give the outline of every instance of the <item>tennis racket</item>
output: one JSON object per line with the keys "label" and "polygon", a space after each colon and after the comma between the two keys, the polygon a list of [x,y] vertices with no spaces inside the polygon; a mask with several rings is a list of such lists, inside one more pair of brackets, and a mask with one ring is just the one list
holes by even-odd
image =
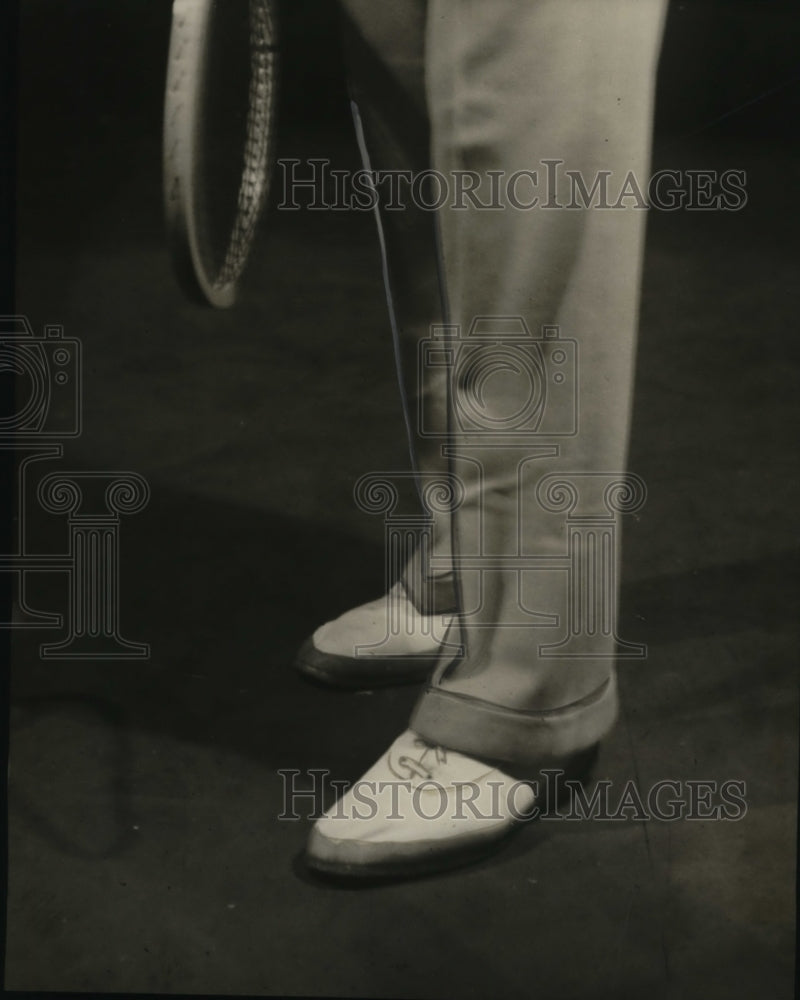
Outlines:
{"label": "tennis racket", "polygon": [[173,0],[164,113],[163,152],[164,194],[168,243],[179,283],[191,299],[223,308],[235,303],[238,283],[252,248],[258,222],[268,191],[274,151],[275,100],[278,68],[277,43],[277,0]]}

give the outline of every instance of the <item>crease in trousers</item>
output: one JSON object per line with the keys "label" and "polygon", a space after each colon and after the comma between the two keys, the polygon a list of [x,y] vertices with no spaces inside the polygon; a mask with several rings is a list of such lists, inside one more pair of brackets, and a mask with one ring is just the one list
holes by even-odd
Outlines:
{"label": "crease in trousers", "polygon": [[[610,730],[618,713],[614,660],[629,649],[616,633],[617,573],[601,568],[619,563],[619,532],[608,530],[609,492],[625,478],[646,213],[634,194],[615,208],[541,206],[572,201],[566,170],[578,171],[587,189],[605,171],[612,204],[630,175],[645,192],[649,170],[655,79],[667,0],[405,0],[384,5],[371,0],[341,0],[350,86],[359,139],[368,168],[378,171],[438,171],[447,182],[448,200],[434,212],[406,198],[400,210],[383,193],[376,211],[413,464],[420,479],[451,474],[459,487],[452,508],[434,515],[432,551],[415,555],[403,571],[404,585],[420,611],[440,613],[455,609],[460,656],[444,654],[413,712],[410,726],[427,740],[483,759],[536,764],[590,747]],[[594,598],[569,575],[577,557],[567,514],[576,511],[599,522],[581,572],[597,576]],[[479,177],[478,206],[467,196],[454,208],[451,197],[467,175]],[[582,607],[585,628],[562,639],[581,602],[595,600],[601,610]],[[519,170],[537,173],[523,176],[512,191],[505,181]],[[531,398],[531,380],[538,379],[545,402]],[[522,209],[537,193],[541,204]]]}

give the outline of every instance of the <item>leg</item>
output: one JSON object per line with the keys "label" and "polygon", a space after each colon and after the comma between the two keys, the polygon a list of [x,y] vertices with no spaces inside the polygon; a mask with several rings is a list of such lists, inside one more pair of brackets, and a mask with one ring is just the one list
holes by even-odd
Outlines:
{"label": "leg", "polygon": [[[344,37],[350,90],[356,126],[365,166],[376,171],[417,176],[429,168],[430,134],[424,76],[424,47],[427,8],[425,0],[408,0],[384,6],[367,0],[342,0]],[[425,679],[436,664],[443,627],[441,617],[454,609],[453,578],[449,566],[431,575],[419,546],[407,562],[391,568],[401,579],[384,597],[354,609],[317,630],[300,651],[296,664],[303,673],[339,687],[370,686]],[[430,369],[418,380],[417,351],[419,342],[427,337],[432,323],[441,322],[443,311],[434,214],[411,205],[406,181],[399,191],[388,185],[378,185],[380,199],[377,214],[391,326],[407,424],[412,463],[422,486],[449,471],[438,442],[418,434],[416,415],[420,404],[442,429],[446,429],[446,377],[441,370]],[[449,563],[451,527],[446,510],[435,518],[433,551],[440,563]],[[387,638],[389,617],[393,613],[408,626],[375,649],[380,655],[368,655],[366,648]],[[403,210],[391,206],[402,198]]]}
{"label": "leg", "polygon": [[[464,861],[466,848],[481,851],[498,842],[533,801],[530,787],[517,798],[510,772],[553,762],[585,762],[592,745],[612,727],[616,710],[613,629],[557,659],[541,648],[571,611],[566,588],[553,571],[568,550],[564,513],[546,508],[536,490],[550,480],[623,473],[626,456],[645,213],[634,209],[519,209],[508,198],[497,212],[468,206],[440,213],[449,320],[462,330],[461,341],[447,344],[452,357],[446,452],[464,487],[464,500],[454,513],[454,557],[460,583],[460,622],[467,649],[463,658],[441,664],[414,712],[411,726],[364,777],[373,784],[376,815],[366,819],[350,792],[314,827],[308,857],[317,867],[354,874],[422,871]],[[644,186],[648,167],[654,79],[666,0],[429,0],[426,65],[434,166],[445,174],[466,169],[488,179],[491,171],[544,170],[543,160],[560,160],[589,182],[601,171],[610,171],[612,188],[632,172]],[[475,377],[461,363],[473,319],[516,316],[535,336],[543,325],[556,325],[579,345],[577,391],[580,407],[577,434],[559,436],[569,411],[567,397],[552,390],[545,419],[527,442],[488,436],[463,417],[475,400]],[[494,427],[523,404],[525,387],[506,372],[486,378],[478,395],[482,415]],[[447,805],[435,820],[419,812],[424,782],[436,784]],[[526,571],[522,587],[509,559],[532,553],[553,563],[548,570]],[[477,810],[458,810],[459,790],[467,787]],[[507,561],[500,569],[483,572],[480,560]],[[398,822],[394,792],[408,788]]]}
{"label": "leg", "polygon": [[[467,332],[475,316],[520,316],[535,336],[544,324],[555,324],[578,344],[579,433],[562,439],[542,432],[519,446],[503,447],[453,420],[451,443],[456,472],[465,485],[465,501],[456,514],[456,556],[527,553],[556,557],[568,551],[564,514],[544,511],[535,489],[545,477],[624,472],[626,460],[645,211],[627,207],[485,211],[474,208],[441,212],[445,269],[451,321]],[[429,19],[428,78],[435,164],[441,171],[545,169],[541,160],[563,160],[589,183],[601,171],[610,171],[609,191],[619,188],[630,171],[645,187],[649,162],[654,82],[665,0],[494,0],[432,0]],[[412,727],[426,738],[469,753],[518,761],[583,748],[602,736],[614,720],[613,633],[572,657],[543,656],[539,647],[553,642],[558,629],[534,626],[520,604],[564,622],[570,612],[564,574],[542,571],[525,573],[522,603],[515,572],[460,573],[466,657],[439,669],[413,716]],[[510,397],[528,386],[496,378],[485,385],[485,415],[508,413]],[[472,386],[454,371],[454,405],[464,412]],[[569,415],[547,414],[557,425]]]}

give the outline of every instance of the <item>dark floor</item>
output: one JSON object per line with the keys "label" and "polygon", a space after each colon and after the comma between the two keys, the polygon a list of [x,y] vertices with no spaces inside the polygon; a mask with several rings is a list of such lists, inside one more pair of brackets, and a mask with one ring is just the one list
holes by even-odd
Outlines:
{"label": "dark floor", "polygon": [[[747,169],[749,202],[741,213],[650,213],[632,467],[648,483],[648,505],[625,525],[622,635],[648,644],[647,662],[620,667],[623,718],[602,752],[597,775],[647,788],[659,779],[743,780],[748,808],[741,821],[539,823],[526,827],[506,852],[474,868],[418,882],[352,890],[316,882],[298,864],[309,824],[281,821],[281,768],[329,768],[335,778],[356,779],[405,725],[415,688],[340,696],[304,684],[289,670],[294,650],[315,625],[382,590],[382,526],[351,502],[352,483],[365,471],[405,468],[404,440],[371,218],[357,214],[271,213],[238,308],[216,313],[187,304],[173,281],[160,233],[157,136],[151,131],[109,147],[104,125],[68,147],[58,173],[20,148],[27,181],[20,203],[19,307],[37,328],[57,321],[84,344],[84,433],[47,469],[136,470],[153,491],[147,509],[122,521],[122,632],[152,646],[148,661],[43,661],[44,630],[16,631],[12,683],[7,989],[392,997],[789,998],[793,985],[797,763],[797,478],[795,473],[798,251],[794,216],[775,194],[798,187],[798,158],[777,144],[713,132],[689,139],[658,138],[656,166]],[[353,156],[349,136],[321,128],[285,131],[283,154]],[[28,528],[39,551],[64,548],[64,523],[31,507]],[[39,605],[64,610],[64,582],[51,573],[32,592]],[[88,176],[99,186],[97,200],[63,198],[71,178]]]}

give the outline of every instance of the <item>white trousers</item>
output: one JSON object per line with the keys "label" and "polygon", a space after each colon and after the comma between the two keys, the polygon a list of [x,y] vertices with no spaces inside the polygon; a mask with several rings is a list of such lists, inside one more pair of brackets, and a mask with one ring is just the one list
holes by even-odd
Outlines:
{"label": "white trousers", "polygon": [[446,473],[454,485],[454,502],[436,515],[432,559],[408,572],[408,586],[425,603],[419,583],[427,572],[440,611],[453,600],[459,612],[460,655],[445,655],[413,713],[411,727],[430,740],[473,755],[521,762],[582,749],[606,734],[617,714],[614,659],[631,650],[616,634],[620,511],[637,503],[635,480],[625,479],[646,211],[640,197],[647,189],[656,70],[667,0],[343,0],[352,91],[366,156],[375,170],[437,171],[440,177],[410,190],[400,210],[383,199],[379,213],[399,359],[403,371],[410,436],[421,483]]}

